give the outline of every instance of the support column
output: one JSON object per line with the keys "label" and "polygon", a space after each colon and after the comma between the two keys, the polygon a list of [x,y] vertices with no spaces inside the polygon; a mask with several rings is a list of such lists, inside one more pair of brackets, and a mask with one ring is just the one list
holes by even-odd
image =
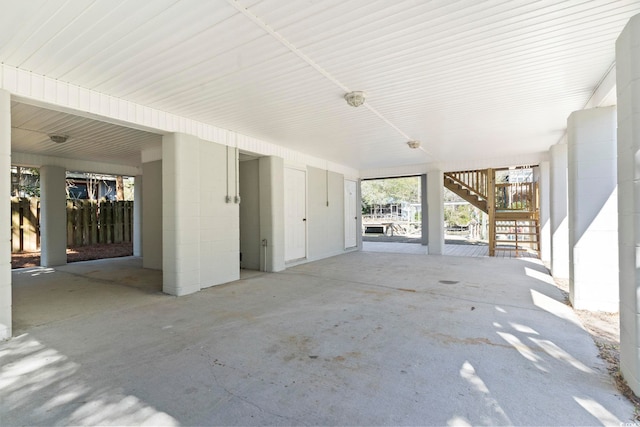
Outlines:
{"label": "support column", "polygon": [[550,175],[551,179],[550,192],[551,250],[551,271],[553,276],[560,279],[569,279],[569,243],[568,220],[568,163],[567,144],[556,144],[550,148]]}
{"label": "support column", "polygon": [[621,371],[628,384],[636,395],[640,395],[640,206],[640,120],[640,48],[640,15],[635,15],[629,22],[616,42],[616,85],[618,105],[618,175],[619,207],[618,211],[619,229],[619,271],[620,293],[620,365]]}
{"label": "support column", "polygon": [[142,216],[143,194],[143,175],[135,176],[134,187],[134,195],[133,218],[133,256],[142,256],[143,253],[142,248]]}
{"label": "support column", "polygon": [[284,250],[284,159],[277,157],[272,156],[268,157],[260,157],[259,162],[260,211],[261,257],[261,270],[269,272],[281,271],[285,269]]}
{"label": "support column", "polygon": [[9,225],[11,221],[10,179],[11,175],[11,108],[9,92],[0,89],[0,168],[3,172],[0,176],[0,193],[4,202],[0,202],[0,206],[4,206],[0,211],[0,220],[6,225],[0,235],[0,277],[0,341],[12,337],[12,291],[11,268],[11,229]]}
{"label": "support column", "polygon": [[200,291],[200,207],[198,200],[204,196],[200,191],[200,179],[199,138],[189,135],[175,133],[163,136],[162,149],[162,246],[163,291],[168,294],[180,296]]}
{"label": "support column", "polygon": [[617,312],[619,302],[618,279],[618,218],[616,148],[616,107],[606,107],[577,111],[569,116],[567,128],[568,142],[568,162],[570,270],[570,299],[575,309],[596,310]]}
{"label": "support column", "polygon": [[66,250],[67,243],[66,228],[66,171],[64,167],[45,165],[40,167],[40,207],[41,217],[40,222],[41,244],[41,265],[47,267],[63,265],[67,263]]}
{"label": "support column", "polygon": [[487,214],[489,227],[488,245],[489,243],[489,256],[495,256],[496,244],[496,217],[495,188],[495,173],[494,169],[490,168],[487,171],[487,208],[488,212]]}
{"label": "support column", "polygon": [[427,191],[428,241],[428,254],[433,255],[442,255],[444,252],[444,179],[442,170],[435,170],[427,173]]}
{"label": "support column", "polygon": [[[161,270],[163,265],[163,225],[162,221],[163,201],[162,170],[162,159],[148,162],[142,164],[143,173],[141,183],[142,203],[139,207],[141,212],[142,219],[141,224],[141,251],[143,255],[143,267],[150,269]],[[138,181],[136,177],[136,189]]]}
{"label": "support column", "polygon": [[363,225],[362,219],[362,215],[360,207],[362,206],[362,180],[358,178],[356,186],[356,195],[357,193],[356,202],[357,218],[356,225],[357,247],[359,251],[363,251],[363,239],[362,230],[363,230],[362,223]]}
{"label": "support column", "polygon": [[421,231],[422,229],[421,238],[421,244],[424,246],[428,246],[429,242],[428,240],[429,236],[428,221],[427,186],[427,174],[420,175],[421,185]]}
{"label": "support column", "polygon": [[549,263],[551,259],[551,236],[550,213],[550,165],[548,161],[542,161],[539,166],[537,176],[539,199],[539,204],[540,250],[540,257],[543,262]]}

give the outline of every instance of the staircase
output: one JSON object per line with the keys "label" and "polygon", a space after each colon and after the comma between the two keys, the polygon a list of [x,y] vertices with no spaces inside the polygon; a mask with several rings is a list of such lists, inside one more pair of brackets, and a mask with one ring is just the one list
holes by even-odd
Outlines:
{"label": "staircase", "polygon": [[448,189],[456,194],[466,201],[482,211],[488,214],[487,197],[487,178],[486,170],[481,171],[471,171],[447,173],[444,174],[444,186]]}
{"label": "staircase", "polygon": [[497,251],[515,251],[516,256],[533,253],[539,257],[540,247],[539,210],[538,204],[537,183],[533,182],[509,183],[495,183],[495,169],[478,170],[444,173],[444,186],[474,206],[487,214],[489,218],[489,256],[495,256]]}

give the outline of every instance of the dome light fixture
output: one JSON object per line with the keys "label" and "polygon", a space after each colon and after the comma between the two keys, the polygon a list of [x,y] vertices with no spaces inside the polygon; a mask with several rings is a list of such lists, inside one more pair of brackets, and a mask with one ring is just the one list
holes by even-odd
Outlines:
{"label": "dome light fixture", "polygon": [[57,143],[63,143],[67,141],[69,137],[67,136],[69,135],[59,134],[50,134],[49,137],[52,142]]}
{"label": "dome light fixture", "polygon": [[365,100],[365,93],[362,91],[353,91],[344,95],[344,97],[348,104],[353,107],[358,107],[364,104]]}
{"label": "dome light fixture", "polygon": [[415,149],[420,148],[421,143],[420,142],[420,141],[415,140],[411,140],[407,142],[407,144],[411,149]]}

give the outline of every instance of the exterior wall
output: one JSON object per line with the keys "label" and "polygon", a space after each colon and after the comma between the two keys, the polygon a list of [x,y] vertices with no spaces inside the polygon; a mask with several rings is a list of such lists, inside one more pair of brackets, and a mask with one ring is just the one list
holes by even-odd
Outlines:
{"label": "exterior wall", "polygon": [[261,266],[261,253],[262,249],[260,237],[260,194],[259,160],[253,160],[241,162],[239,167],[240,179],[239,185],[241,200],[239,208],[240,222],[240,250],[242,254],[241,267],[247,269],[256,270],[260,270]]}
{"label": "exterior wall", "polygon": [[67,245],[66,226],[66,205],[65,176],[66,172],[63,167],[45,165],[40,168],[40,180],[41,196],[40,200],[41,208],[41,218],[40,222],[41,232],[41,265],[47,267],[63,265],[67,263],[66,250]]}
{"label": "exterior wall", "polygon": [[578,111],[571,114],[567,124],[568,146],[569,208],[570,280],[570,299],[575,309],[617,311],[619,302],[618,279],[618,239],[616,141],[616,107],[606,107]]}
{"label": "exterior wall", "polygon": [[[11,99],[10,94],[6,91],[0,89],[0,170],[5,171],[0,177],[0,194],[4,194],[5,201],[0,204],[4,208],[0,209],[0,220],[9,225],[11,220],[10,207],[10,181],[11,159]],[[11,262],[10,227],[4,227],[0,233],[0,241],[4,242],[0,248],[0,340],[6,339],[12,336],[12,293]]]}
{"label": "exterior wall", "polygon": [[270,156],[259,158],[260,214],[260,239],[266,243],[263,253],[262,266],[261,270],[269,272],[276,272],[285,270],[284,253],[284,162],[282,158]]}
{"label": "exterior wall", "polygon": [[325,170],[309,167],[307,173],[308,190],[307,195],[307,234],[308,260],[315,260],[344,253],[344,175],[330,172],[328,178]]}
{"label": "exterior wall", "polygon": [[143,163],[142,188],[142,242],[143,268],[162,270],[163,248],[162,209],[162,161],[159,160],[150,162]]}
{"label": "exterior wall", "polygon": [[[200,282],[200,288],[203,288],[238,280],[240,267],[239,261],[240,241],[239,209],[240,199],[235,197],[239,195],[237,183],[238,171],[237,152],[217,143],[196,139],[199,149],[196,154],[200,163],[198,168],[190,167],[190,171],[185,171],[188,178],[185,186],[191,188],[187,194],[193,195],[196,190],[199,204],[199,215],[196,220],[199,224],[198,238],[200,245],[199,256]],[[229,185],[229,190],[233,197],[228,204],[225,200],[225,185],[228,179]],[[197,186],[190,180],[196,168],[200,171],[196,176]],[[180,157],[185,153],[181,152]],[[180,163],[185,164],[190,161]]]}
{"label": "exterior wall", "polygon": [[640,395],[640,294],[639,290],[640,278],[639,268],[640,242],[640,159],[637,154],[640,149],[640,15],[636,15],[629,22],[619,37],[616,44],[616,54],[618,114],[618,143],[617,147],[618,167],[619,207],[618,215],[619,225],[619,240],[620,322],[620,366],[622,374],[636,395]]}
{"label": "exterior wall", "polygon": [[444,252],[444,183],[443,172],[440,170],[434,170],[427,173],[427,196],[428,234],[428,253],[431,255],[442,255]]}
{"label": "exterior wall", "polygon": [[553,277],[564,279],[569,279],[569,243],[568,220],[568,169],[567,144],[558,144],[551,147],[550,152],[550,173],[551,177],[550,194],[551,236],[551,270]]}
{"label": "exterior wall", "polygon": [[239,216],[238,203],[233,201],[228,202],[225,195],[231,181],[235,183],[237,161],[227,156],[227,147],[186,134],[172,134],[163,137],[162,167],[163,291],[178,296],[193,293],[203,288],[239,279]]}

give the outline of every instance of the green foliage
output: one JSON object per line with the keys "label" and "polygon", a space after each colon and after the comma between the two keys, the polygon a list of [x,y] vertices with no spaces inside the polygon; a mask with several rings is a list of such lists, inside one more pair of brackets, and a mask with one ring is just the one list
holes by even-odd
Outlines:
{"label": "green foliage", "polygon": [[376,204],[384,204],[405,202],[412,203],[420,203],[420,177],[406,177],[404,178],[396,178],[369,180],[362,181],[361,190],[362,188],[362,201],[364,205],[369,206]]}
{"label": "green foliage", "polygon": [[11,190],[13,196],[28,197],[40,197],[40,178],[39,169],[35,168],[14,166],[11,168],[12,192]]}
{"label": "green foliage", "polygon": [[445,222],[450,226],[458,225],[459,226],[464,226],[468,225],[471,220],[474,216],[473,207],[469,204],[465,205],[448,205],[444,207],[444,214]]}

